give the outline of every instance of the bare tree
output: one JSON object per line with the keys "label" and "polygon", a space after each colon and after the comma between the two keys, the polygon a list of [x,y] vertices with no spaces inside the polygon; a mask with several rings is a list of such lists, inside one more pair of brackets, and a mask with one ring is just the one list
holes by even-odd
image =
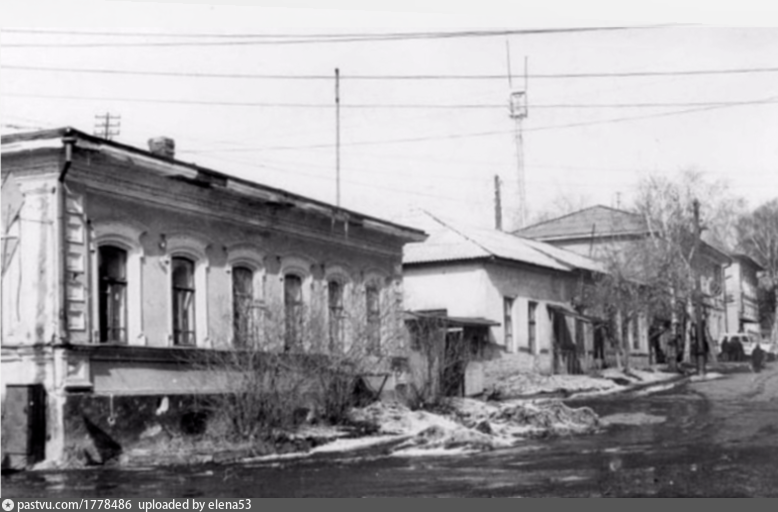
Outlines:
{"label": "bare tree", "polygon": [[[675,360],[675,351],[680,351],[689,357],[691,322],[696,272],[701,270],[703,260],[695,229],[693,206],[695,199],[701,202],[707,240],[714,245],[731,244],[734,221],[744,202],[728,193],[725,181],[708,181],[703,173],[689,169],[673,178],[654,175],[647,176],[639,183],[634,204],[630,210],[645,226],[647,234],[639,239],[615,240],[611,247],[600,247],[597,256],[603,264],[606,273],[595,277],[594,282],[587,290],[586,306],[610,321],[610,328],[606,330],[618,355],[628,364],[628,350],[624,350],[626,342],[626,325],[643,316],[656,327],[669,318],[672,327],[668,349],[671,361]],[[662,328],[651,329],[653,336],[659,336]],[[649,347],[657,345],[652,338]]]}

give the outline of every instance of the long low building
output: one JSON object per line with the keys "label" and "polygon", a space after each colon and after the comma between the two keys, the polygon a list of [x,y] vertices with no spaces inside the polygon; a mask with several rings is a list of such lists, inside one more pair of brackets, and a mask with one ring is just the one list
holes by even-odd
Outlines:
{"label": "long low building", "polygon": [[221,352],[259,350],[288,354],[350,354],[359,346],[382,375],[382,390],[390,390],[395,382],[389,359],[405,356],[401,261],[403,244],[425,240],[424,232],[177,160],[172,139],[151,139],[148,151],[89,135],[70,128],[2,136],[3,217],[2,314],[3,455],[25,464],[60,459],[79,448],[79,437],[95,427],[119,442],[136,438],[146,428],[170,416],[187,421],[186,396],[221,391],[230,377],[191,362],[199,355]]}
{"label": "long low building", "polygon": [[[516,372],[575,373],[585,371],[605,355],[605,340],[601,330],[595,328],[596,320],[582,313],[581,300],[584,286],[603,270],[599,263],[584,256],[540,242],[492,229],[467,226],[422,210],[402,220],[429,233],[428,240],[405,245],[403,261],[405,304],[408,309],[422,313],[440,311],[452,317],[480,318],[490,322],[488,340],[493,349],[484,368],[484,385],[488,386],[491,379]],[[647,340],[643,327],[628,330],[635,340],[631,345],[633,352],[647,352]]]}

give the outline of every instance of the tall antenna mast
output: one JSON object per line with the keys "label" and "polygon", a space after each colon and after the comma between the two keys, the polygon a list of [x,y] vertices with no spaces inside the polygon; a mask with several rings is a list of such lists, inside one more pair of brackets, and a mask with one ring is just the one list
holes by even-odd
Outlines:
{"label": "tall antenna mast", "polygon": [[[511,73],[509,68],[509,82],[511,89],[509,101],[510,112],[509,113],[510,118],[514,120],[517,167],[518,209],[516,222],[518,228],[524,227],[526,220],[527,213],[526,202],[526,190],[524,166],[523,135],[523,121],[528,115],[527,91],[528,81],[528,59],[525,55],[524,78],[524,91],[513,90],[512,84]],[[509,65],[510,63],[510,53],[509,55]]]}
{"label": "tall antenna mast", "polygon": [[339,68],[335,68],[335,93],[336,115],[336,206],[340,207],[341,203],[340,171],[340,81]]}

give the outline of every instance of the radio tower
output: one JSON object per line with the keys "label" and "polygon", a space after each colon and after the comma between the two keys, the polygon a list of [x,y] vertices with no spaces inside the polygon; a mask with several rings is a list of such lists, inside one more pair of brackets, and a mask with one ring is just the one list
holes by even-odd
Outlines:
{"label": "radio tower", "polygon": [[509,44],[506,40],[508,63],[508,75],[510,91],[509,102],[509,116],[514,121],[515,131],[515,138],[517,165],[516,182],[516,190],[518,205],[515,215],[516,215],[514,229],[524,227],[527,215],[526,198],[526,190],[524,166],[523,137],[523,121],[528,115],[527,90],[527,70],[528,60],[525,56],[524,67],[524,86],[523,90],[514,90],[510,62],[510,49]]}

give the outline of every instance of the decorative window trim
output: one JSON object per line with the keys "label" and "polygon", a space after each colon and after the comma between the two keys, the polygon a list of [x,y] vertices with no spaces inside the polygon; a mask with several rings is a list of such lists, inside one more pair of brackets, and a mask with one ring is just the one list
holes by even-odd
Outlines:
{"label": "decorative window trim", "polygon": [[265,301],[265,293],[264,284],[266,277],[265,254],[253,246],[246,244],[240,244],[227,247],[227,272],[231,274],[232,268],[240,266],[250,268],[254,273],[253,286],[254,284],[254,301]]}
{"label": "decorative window trim", "polygon": [[[280,256],[281,262],[279,272],[279,279],[281,286],[281,300],[283,316],[281,320],[285,327],[286,324],[285,288],[284,283],[286,275],[292,274],[300,278],[301,282],[301,287],[303,311],[303,315],[308,315],[310,314],[310,308],[312,304],[313,291],[312,289],[314,284],[312,268],[314,264],[312,260],[303,256],[295,255]],[[302,348],[307,350],[305,336],[303,332],[302,344]],[[304,316],[303,326],[308,318]]]}
{"label": "decorative window trim", "polygon": [[208,296],[207,275],[210,264],[207,254],[207,250],[210,244],[199,238],[186,233],[174,233],[166,236],[165,256],[161,260],[168,274],[166,291],[168,308],[168,344],[173,347],[173,320],[172,273],[171,262],[173,257],[185,257],[191,259],[195,264],[194,276],[195,292],[195,347],[200,348],[210,348],[208,313]]}
{"label": "decorative window trim", "polygon": [[[99,289],[98,250],[100,246],[108,245],[118,247],[127,251],[127,345],[143,346],[147,344],[147,340],[143,330],[143,274],[142,270],[145,254],[141,239],[146,232],[145,228],[135,223],[119,221],[92,222],[94,248],[91,252],[93,281],[91,285],[94,299],[92,306],[92,312],[95,326],[99,321]],[[93,331],[92,341],[99,344],[99,327]]]}
{"label": "decorative window trim", "polygon": [[[236,267],[244,267],[252,270],[253,274],[252,282],[253,300],[255,306],[265,306],[265,283],[266,277],[265,254],[252,244],[241,243],[232,245],[227,247],[227,261],[226,272],[230,279],[230,284],[232,287],[232,270]],[[234,322],[229,322],[229,340],[235,340]],[[230,318],[234,318],[234,303],[231,298],[230,305]]]}
{"label": "decorative window trim", "polygon": [[[331,282],[338,282],[342,288],[341,293],[342,310],[341,321],[341,338],[337,347],[329,347],[342,351],[347,351],[353,334],[349,328],[348,318],[350,317],[353,304],[353,281],[350,273],[346,266],[335,264],[325,265],[324,280],[324,298],[326,302],[326,318],[328,338],[331,336],[332,331],[329,299],[329,288]],[[328,346],[332,342],[328,339]]]}
{"label": "decorative window trim", "polygon": [[[369,322],[370,311],[368,311],[367,296],[367,289],[373,285],[377,286],[378,296],[378,337],[377,344],[374,348],[370,343],[369,339],[365,339],[367,353],[371,355],[380,355],[384,349],[384,333],[387,326],[385,323],[386,318],[385,309],[389,304],[387,294],[389,289],[388,284],[389,274],[374,269],[370,269],[364,272],[364,276],[362,282],[361,292],[365,316],[365,322]],[[369,336],[370,326],[366,325],[366,336]]]}

